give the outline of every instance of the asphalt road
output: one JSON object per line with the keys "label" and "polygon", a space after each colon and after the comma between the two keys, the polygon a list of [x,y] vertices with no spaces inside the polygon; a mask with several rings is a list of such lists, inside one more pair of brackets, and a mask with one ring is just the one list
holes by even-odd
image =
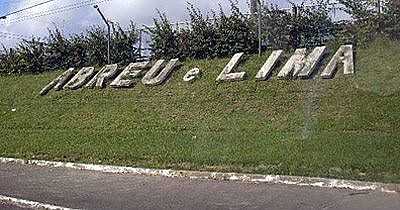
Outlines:
{"label": "asphalt road", "polygon": [[[347,190],[328,189],[282,185],[261,184],[234,182],[224,182],[140,176],[129,174],[107,174],[103,173],[59,168],[50,168],[13,164],[0,164],[0,195],[64,207],[78,209],[208,209],[308,209],[347,209],[373,210],[377,209],[400,210],[400,195],[368,191],[363,192]],[[0,209],[21,209],[11,203],[0,202]]]}

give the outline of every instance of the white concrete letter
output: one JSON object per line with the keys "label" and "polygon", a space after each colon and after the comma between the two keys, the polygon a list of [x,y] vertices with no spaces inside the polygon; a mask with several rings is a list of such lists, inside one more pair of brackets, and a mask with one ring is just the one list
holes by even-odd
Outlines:
{"label": "white concrete letter", "polygon": [[217,82],[224,81],[239,81],[243,80],[245,75],[246,75],[246,72],[244,72],[232,73],[232,72],[239,64],[241,59],[244,54],[245,53],[238,53],[234,55],[230,61],[225,67],[221,73],[216,80]]}
{"label": "white concrete letter", "polygon": [[332,59],[328,64],[323,72],[322,71],[321,77],[324,79],[329,79],[333,78],[337,70],[337,66],[339,62],[343,63],[344,69],[344,74],[346,75],[350,74],[354,74],[354,63],[353,46],[351,45],[342,45],[339,49],[335,54]]}
{"label": "white concrete letter", "polygon": [[183,79],[186,82],[191,82],[195,80],[200,77],[201,73],[201,70],[199,68],[195,68],[193,69],[186,73],[186,74]]}
{"label": "white concrete letter", "polygon": [[104,88],[107,82],[112,79],[117,75],[118,71],[118,66],[117,64],[113,64],[111,65],[107,65],[100,70],[85,86],[85,87],[90,88],[94,88],[95,86],[99,88]]}
{"label": "white concrete letter", "polygon": [[272,52],[272,53],[261,69],[256,76],[256,79],[262,81],[267,79],[271,74],[273,70],[273,69],[276,65],[276,64],[280,57],[283,52],[283,50],[276,50]]}
{"label": "white concrete letter", "polygon": [[161,60],[157,61],[155,65],[150,69],[144,77],[143,76],[142,83],[145,85],[159,85],[163,83],[167,78],[172,71],[179,65],[179,59],[171,59],[168,64],[162,69],[166,62],[165,60]]}
{"label": "white concrete letter", "polygon": [[122,72],[110,85],[111,87],[116,88],[130,88],[135,85],[135,81],[132,79],[134,79],[141,76],[147,72],[147,71],[151,66],[151,62],[147,61],[143,62],[133,63],[130,63]]}
{"label": "white concrete letter", "polygon": [[45,95],[52,89],[54,88],[55,91],[61,91],[64,86],[73,76],[75,72],[74,73],[74,68],[70,68],[61,75],[59,76],[40,91],[40,95],[44,96]]}
{"label": "white concrete letter", "polygon": [[[278,76],[279,79],[287,78],[290,76],[295,75],[303,68],[304,64],[304,62],[303,61],[306,55],[306,49],[304,48],[300,48],[302,49],[297,49],[294,54],[287,62],[279,73]],[[293,70],[295,72],[292,74]]]}
{"label": "white concrete letter", "polygon": [[316,47],[313,51],[312,53],[307,56],[307,52],[305,48],[297,49],[294,54],[288,61],[279,73],[277,78],[284,79],[282,78],[295,77],[308,78],[311,76],[315,69],[317,65],[323,56],[326,51],[326,46],[321,46],[323,47]]}
{"label": "white concrete letter", "polygon": [[95,71],[94,67],[84,67],[70,80],[64,88],[65,89],[76,90],[84,86],[92,77],[95,73]]}
{"label": "white concrete letter", "polygon": [[305,62],[304,67],[298,74],[299,75],[294,75],[301,78],[306,79],[310,78],[310,77],[313,73],[316,67],[325,53],[326,51],[326,47],[324,46],[320,47],[316,47],[313,51],[307,58]]}

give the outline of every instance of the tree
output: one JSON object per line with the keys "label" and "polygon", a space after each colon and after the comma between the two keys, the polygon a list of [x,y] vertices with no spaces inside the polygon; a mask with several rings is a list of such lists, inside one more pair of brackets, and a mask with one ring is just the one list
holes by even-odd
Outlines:
{"label": "tree", "polygon": [[379,36],[381,36],[398,39],[400,38],[400,0],[339,0],[346,8],[345,10],[352,16],[355,21],[354,25],[357,30],[357,34],[360,41],[366,42]]}

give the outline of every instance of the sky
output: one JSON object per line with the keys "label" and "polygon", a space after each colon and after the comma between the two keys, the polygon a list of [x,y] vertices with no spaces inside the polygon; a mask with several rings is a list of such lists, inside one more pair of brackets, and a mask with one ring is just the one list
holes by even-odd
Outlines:
{"label": "sky", "polygon": [[[131,20],[138,25],[152,25],[153,17],[157,17],[157,9],[166,13],[169,18],[175,22],[183,21],[187,20],[186,2],[189,1],[205,13],[211,9],[218,10],[220,4],[225,9],[229,9],[229,1],[227,0],[56,0],[52,2],[14,15],[10,15],[6,20],[0,20],[0,43],[4,44],[8,47],[13,45],[20,40],[10,37],[17,37],[46,36],[48,28],[53,28],[56,26],[63,31],[64,34],[80,33],[92,25],[97,24],[103,24],[102,20],[95,9],[90,5],[72,9],[61,13],[30,19],[33,16],[47,14],[46,11],[55,12],[60,8],[72,8],[67,6],[79,7],[83,4],[93,4],[97,2],[106,17],[112,21],[120,23],[123,27],[128,25]],[[0,0],[0,15],[2,15],[43,2],[48,0]],[[247,0],[236,0],[240,8],[245,12],[249,10]],[[276,0],[271,3],[276,4],[283,8],[289,7],[287,0]],[[16,34],[5,36],[4,32]],[[303,0],[292,0],[294,2],[299,3]]]}

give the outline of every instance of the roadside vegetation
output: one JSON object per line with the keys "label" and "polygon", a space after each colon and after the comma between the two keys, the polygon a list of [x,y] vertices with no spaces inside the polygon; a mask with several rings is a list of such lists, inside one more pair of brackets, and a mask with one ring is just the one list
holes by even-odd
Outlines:
{"label": "roadside vegetation", "polygon": [[[381,10],[377,11],[374,1],[366,0],[351,1],[347,0],[338,0],[345,5],[345,9],[352,16],[353,20],[334,22],[329,14],[333,12],[331,4],[326,0],[318,0],[313,7],[302,5],[295,5],[289,10],[282,10],[273,5],[261,12],[262,24],[263,52],[273,49],[292,49],[302,47],[313,47],[319,45],[329,45],[352,44],[359,47],[366,45],[377,38],[382,37],[398,40],[400,28],[400,5],[395,1],[389,1],[382,6]],[[166,14],[159,13],[159,17],[154,19],[154,27],[149,27],[144,31],[152,37],[150,45],[153,59],[161,58],[200,59],[225,58],[239,52],[250,54],[258,52],[258,36],[257,15],[244,14],[232,0],[228,0],[232,6],[229,12],[221,10],[209,11],[206,15],[189,3],[187,10],[189,18],[187,23],[177,25],[170,22]],[[0,74],[42,73],[48,71],[54,71],[71,67],[97,66],[107,64],[107,34],[102,26],[92,26],[83,33],[67,36],[58,29],[49,29],[49,37],[40,39],[33,36],[31,40],[24,40],[14,48],[10,49],[4,48],[0,52]],[[121,28],[118,24],[113,28],[111,60],[115,63],[126,64],[138,60],[140,55],[138,47],[140,30],[133,22],[126,28]]]}
{"label": "roadside vegetation", "polygon": [[[242,15],[232,3],[232,15],[220,14],[221,19],[210,21],[194,8],[189,6],[191,20],[188,27],[181,28],[173,26],[163,14],[155,22],[156,28],[148,29],[153,38],[153,58],[177,56],[182,59],[183,67],[174,72],[168,82],[161,86],[147,88],[139,82],[134,88],[125,90],[110,89],[50,92],[45,98],[38,95],[39,91],[67,68],[92,65],[98,66],[106,63],[105,34],[102,28],[94,27],[85,33],[67,38],[58,30],[51,31],[48,40],[32,40],[22,42],[19,46],[0,55],[0,156],[8,157],[144,167],[305,176],[313,176],[400,183],[400,48],[398,20],[400,6],[387,8],[384,13],[371,12],[359,20],[347,23],[333,23],[325,13],[324,6],[316,13],[300,12],[296,18],[299,22],[289,21],[292,16],[273,9],[264,13],[265,22],[274,22],[264,35],[269,46],[260,57],[252,54],[257,51],[254,18]],[[334,80],[322,80],[317,77],[312,80],[276,80],[274,75],[269,81],[258,82],[253,78],[270,55],[270,49],[283,48],[287,59],[294,48],[326,44],[333,50],[344,43],[353,43],[356,47],[356,74],[352,76],[343,76],[340,69]],[[130,30],[115,29],[120,35],[114,35],[113,60],[123,68],[126,63],[134,62],[138,57],[135,45],[139,34],[133,23]],[[229,56],[239,51],[247,52],[247,60],[239,67],[250,75],[245,81],[238,83],[216,83],[215,80],[229,60]],[[182,79],[185,73],[195,67],[201,68],[203,76],[192,84],[184,83]],[[358,18],[360,7],[368,11],[371,7],[361,7],[366,1],[343,1],[353,16]],[[319,21],[311,21],[317,17],[310,17],[318,13]],[[233,43],[238,43],[233,48],[228,47]],[[306,7],[298,11],[309,11]]]}

